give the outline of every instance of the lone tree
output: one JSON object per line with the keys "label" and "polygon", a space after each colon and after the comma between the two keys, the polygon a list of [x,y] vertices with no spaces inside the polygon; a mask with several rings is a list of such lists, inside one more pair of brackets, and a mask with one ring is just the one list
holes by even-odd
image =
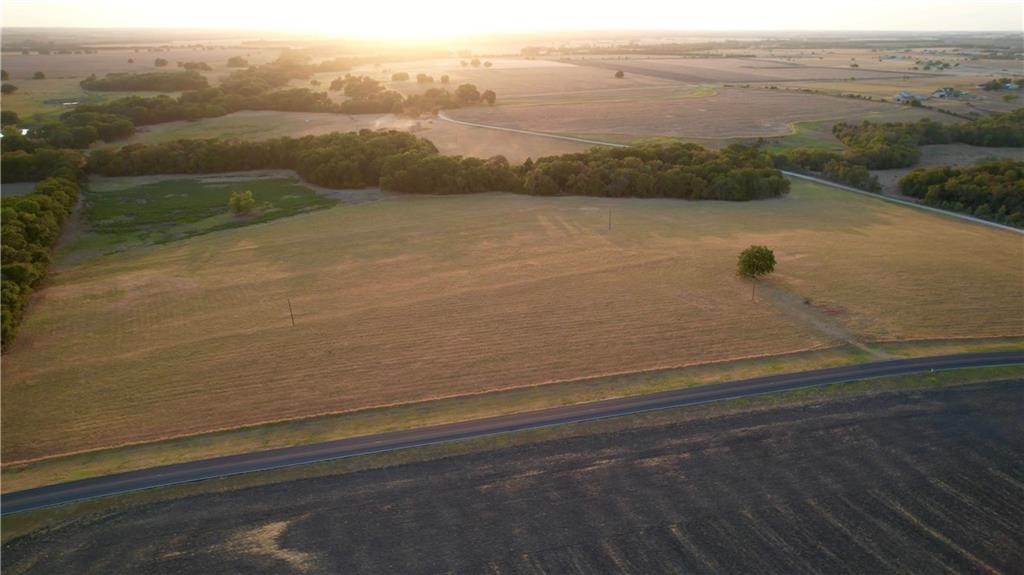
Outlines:
{"label": "lone tree", "polygon": [[615,74],[615,78],[620,78],[618,79],[624,78],[624,73],[622,70],[618,70]]}
{"label": "lone tree", "polygon": [[494,105],[496,100],[496,93],[492,90],[485,90],[481,95],[481,100],[485,102],[489,105]]}
{"label": "lone tree", "polygon": [[33,74],[33,79],[36,80],[40,80],[45,79],[45,75],[42,71],[38,71]]}
{"label": "lone tree", "polygon": [[242,215],[250,213],[255,207],[256,203],[252,192],[247,190],[242,192],[236,191],[231,194],[228,204],[231,211],[237,215]]}
{"label": "lone tree", "polygon": [[11,94],[18,90],[17,86],[8,83],[4,83],[0,88],[0,93],[5,94],[3,95]]}
{"label": "lone tree", "polygon": [[753,245],[742,251],[738,259],[738,272],[740,276],[750,279],[752,282],[752,302],[755,297],[756,281],[757,279],[774,271],[776,261],[772,250],[765,246]]}

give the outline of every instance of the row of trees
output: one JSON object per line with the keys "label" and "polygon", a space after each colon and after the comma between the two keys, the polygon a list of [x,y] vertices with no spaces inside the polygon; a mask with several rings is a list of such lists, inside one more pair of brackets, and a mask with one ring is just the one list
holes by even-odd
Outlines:
{"label": "row of trees", "polygon": [[92,91],[145,91],[168,92],[182,91],[203,89],[209,86],[207,79],[196,70],[191,68],[187,68],[182,71],[166,71],[134,74],[130,73],[121,73],[109,74],[103,78],[97,78],[95,74],[91,75],[80,82],[80,86],[84,89]]}
{"label": "row of trees", "polygon": [[773,154],[774,165],[779,169],[798,172],[815,174],[825,179],[872,192],[878,192],[882,190],[877,177],[872,175],[865,166],[848,160],[843,153],[834,151],[814,148],[794,148]]}
{"label": "row of trees", "polygon": [[181,141],[152,145],[132,145],[116,150],[97,150],[89,158],[90,171],[109,176],[173,173],[198,173],[275,168],[295,170],[308,181],[325,187],[342,188],[380,185],[386,189],[408,193],[455,194],[500,190],[538,195],[578,195],[624,197],[664,197],[742,201],[780,196],[788,192],[789,183],[773,166],[771,157],[756,146],[732,146],[716,152],[693,144],[667,143],[617,149],[596,148],[586,152],[542,158],[514,168],[501,156],[487,160],[441,155],[429,141],[402,132],[365,130],[358,133],[336,134],[296,139],[284,138],[259,142],[242,142],[215,140]]}
{"label": "row of trees", "polygon": [[903,194],[921,199],[927,204],[946,209],[973,214],[979,217],[1024,228],[1024,162],[1009,160],[984,161],[973,167],[956,167],[944,166],[914,170],[900,179],[899,188]]}
{"label": "row of trees", "polygon": [[920,158],[919,145],[944,144],[956,142],[989,147],[1024,147],[1024,108],[1015,111],[957,124],[943,124],[925,119],[912,123],[887,123],[837,124],[833,129],[834,135],[850,148],[844,156],[852,162],[865,165],[868,169],[884,169],[914,166]]}
{"label": "row of trees", "polygon": [[[3,224],[0,234],[0,255],[3,263],[0,269],[0,345],[6,346],[14,336],[33,288],[44,278],[52,259],[52,249],[60,234],[63,225],[77,201],[79,191],[78,178],[82,175],[80,171],[72,177],[55,176],[44,179],[36,185],[32,193],[21,196],[3,197],[0,202]],[[8,177],[7,168],[7,158],[4,154],[4,178]],[[58,170],[62,172],[63,166],[57,163]],[[33,161],[42,166],[43,161]]]}
{"label": "row of trees", "polygon": [[[449,194],[502,191],[542,195],[568,195],[660,197],[741,201],[782,196],[789,190],[789,182],[772,166],[772,158],[758,146],[731,146],[719,152],[684,143],[651,144],[630,148],[595,148],[586,152],[549,157],[512,167],[501,155],[487,160],[443,155],[428,141],[402,131],[365,131],[262,141],[185,140],[151,145],[135,145],[94,151],[87,159],[77,150],[46,148],[5,151],[2,155],[3,182],[42,180],[28,196],[2,198],[3,343],[7,343],[14,334],[31,290],[45,275],[52,247],[78,196],[78,183],[86,171],[111,176],[181,173],[208,173],[262,169],[292,169],[312,184],[334,188],[355,188],[379,185],[385,189],[408,193]],[[235,200],[239,213],[252,207],[246,197]]]}

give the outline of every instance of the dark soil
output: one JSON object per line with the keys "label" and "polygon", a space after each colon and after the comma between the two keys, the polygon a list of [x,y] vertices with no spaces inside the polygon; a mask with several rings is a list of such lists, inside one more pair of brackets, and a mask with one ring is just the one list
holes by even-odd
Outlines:
{"label": "dark soil", "polygon": [[595,424],[593,434],[402,466],[193,497],[90,517],[12,541],[3,547],[3,573],[481,573],[643,573],[686,572],[859,573],[1022,572],[1024,552],[1024,381],[879,395],[801,406],[710,416],[702,409],[683,410],[667,419],[637,419],[637,428],[613,431]]}

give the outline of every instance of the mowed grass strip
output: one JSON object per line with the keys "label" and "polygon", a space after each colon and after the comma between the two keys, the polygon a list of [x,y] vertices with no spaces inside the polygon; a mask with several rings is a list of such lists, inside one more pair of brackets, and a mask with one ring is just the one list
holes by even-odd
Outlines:
{"label": "mowed grass strip", "polygon": [[[272,421],[604,375],[822,348],[835,344],[767,302],[751,303],[749,285],[735,277],[735,254],[753,242],[773,246],[779,262],[773,282],[797,293],[865,341],[1020,336],[1024,249],[1017,235],[964,223],[805,182],[796,182],[786,199],[746,203],[527,197],[499,194],[447,197],[416,197],[343,207],[137,250],[64,267],[41,293],[4,362],[3,453],[5,463]],[[289,299],[297,322],[290,326]]]}

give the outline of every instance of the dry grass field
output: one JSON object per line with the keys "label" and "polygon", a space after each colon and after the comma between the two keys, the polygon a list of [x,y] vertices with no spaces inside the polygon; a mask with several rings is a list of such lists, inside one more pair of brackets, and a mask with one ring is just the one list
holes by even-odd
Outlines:
{"label": "dry grass field", "polygon": [[774,59],[736,58],[629,58],[608,59],[586,58],[575,62],[585,66],[595,66],[605,69],[622,69],[628,74],[642,75],[680,82],[697,83],[737,83],[778,82],[815,80],[902,77],[903,73],[874,69],[865,63],[864,68],[850,68],[848,62],[838,65],[826,65],[814,62],[790,62]]}
{"label": "dry grass field", "polygon": [[[609,374],[781,353],[836,344],[835,328],[865,341],[1013,336],[1023,335],[1024,247],[1017,236],[798,181],[786,199],[746,203],[524,197],[498,194],[452,197],[415,197],[353,205],[62,266],[39,293],[18,337],[4,359],[3,456],[6,463],[90,449],[289,418]],[[751,303],[749,285],[734,277],[735,254],[753,242],[774,247],[780,263],[769,291],[806,299],[807,312],[832,319],[834,329],[824,330],[778,298]],[[295,327],[290,326],[288,300],[295,311]]]}
{"label": "dry grass field", "polygon": [[287,112],[248,111],[195,122],[172,122],[140,128],[134,136],[111,144],[119,146],[136,143],[155,143],[184,139],[229,138],[257,140],[288,136],[295,137],[368,129],[391,129],[411,132],[432,142],[443,153],[487,158],[501,154],[514,163],[520,163],[529,157],[535,158],[585,150],[590,145],[523,134],[501,132],[459,125],[430,118],[414,119],[388,114],[373,114],[351,115]]}
{"label": "dry grass field", "polygon": [[[670,136],[717,139],[742,137],[747,138],[782,136],[793,132],[792,124],[799,121],[857,120],[889,115],[898,108],[890,104],[820,95],[782,91],[723,88],[705,97],[694,97],[684,94],[677,98],[660,98],[652,100],[564,103],[555,105],[505,106],[467,108],[452,111],[448,114],[455,119],[513,128],[558,133],[589,134],[614,134],[633,137]],[[918,117],[940,116],[935,113],[921,112]]]}
{"label": "dry grass field", "polygon": [[814,572],[1014,573],[1023,560],[1019,453],[1023,382],[1019,380],[834,398],[816,390],[776,405],[772,398],[677,410],[491,439],[465,447],[419,448],[375,461],[377,468],[358,468],[373,456],[334,464],[326,476],[105,509],[70,517],[4,544],[5,573],[203,572],[290,573],[509,573]]}

